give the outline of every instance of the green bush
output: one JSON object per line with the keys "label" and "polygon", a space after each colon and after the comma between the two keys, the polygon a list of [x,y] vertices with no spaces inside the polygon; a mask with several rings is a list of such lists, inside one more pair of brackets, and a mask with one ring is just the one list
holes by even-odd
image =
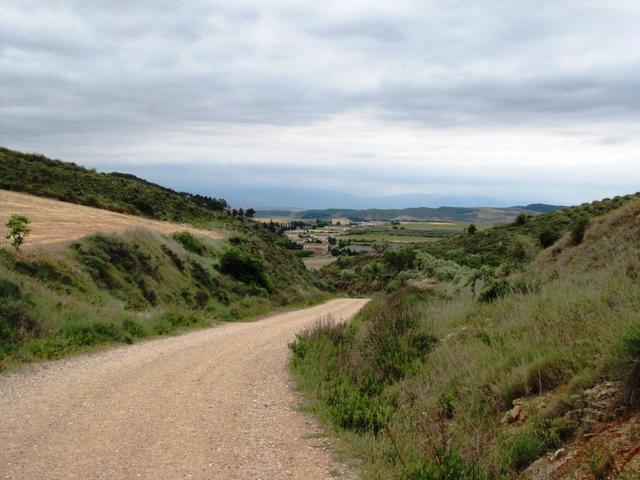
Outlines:
{"label": "green bush", "polygon": [[628,359],[627,369],[624,378],[624,395],[626,403],[631,406],[636,407],[640,406],[640,325],[637,325],[635,329],[631,330],[625,337],[623,341],[624,351]]}
{"label": "green bush", "polygon": [[571,228],[571,241],[574,246],[579,244],[583,241],[586,230],[589,224],[589,217],[583,215],[578,217],[574,223]]}
{"label": "green bush", "polygon": [[348,381],[338,379],[330,384],[324,397],[331,416],[338,426],[344,429],[362,433],[367,432],[378,433],[388,422],[392,413],[391,407],[378,399],[360,391]]}
{"label": "green bush", "polygon": [[69,346],[87,346],[104,343],[122,341],[124,337],[124,333],[122,329],[115,324],[110,322],[93,322],[89,323],[74,323],[64,326],[61,330],[61,335]]}
{"label": "green bush", "polygon": [[505,296],[517,294],[524,295],[537,292],[540,288],[540,285],[536,283],[531,283],[521,279],[510,280],[505,278],[499,278],[497,279],[490,280],[480,293],[478,300],[483,303],[489,303]]}
{"label": "green bush", "polygon": [[184,249],[192,253],[203,256],[207,251],[206,247],[199,239],[189,232],[184,231],[182,232],[175,232],[173,235],[173,239],[182,245]]}
{"label": "green bush", "polygon": [[556,230],[552,228],[545,228],[539,235],[539,243],[542,248],[547,248],[553,245],[562,235]]}
{"label": "green bush", "polygon": [[133,338],[142,338],[146,336],[146,331],[145,326],[133,319],[129,318],[122,319],[122,328],[125,334],[129,335]]}
{"label": "green bush", "polygon": [[524,225],[527,221],[528,219],[527,215],[523,213],[519,213],[516,217],[515,222],[514,220],[515,225],[520,226]]}
{"label": "green bush", "polygon": [[229,275],[237,280],[247,284],[256,284],[264,288],[268,291],[271,291],[272,287],[267,275],[264,263],[259,259],[242,250],[238,247],[232,247],[223,254],[220,259],[219,270],[223,273]]}
{"label": "green bush", "polygon": [[399,271],[412,269],[417,257],[417,253],[415,249],[409,248],[403,248],[395,250],[389,250],[384,253],[383,260],[390,270]]}
{"label": "green bush", "polygon": [[0,357],[4,354],[13,349],[18,342],[24,337],[40,335],[40,329],[33,313],[33,303],[28,295],[24,294],[18,285],[4,278],[0,278]]}
{"label": "green bush", "polygon": [[425,459],[422,461],[412,461],[406,468],[406,472],[401,478],[408,480],[484,480],[488,477],[480,471],[477,466],[466,461],[458,451],[450,446],[438,447],[431,459]]}
{"label": "green bush", "polygon": [[559,431],[559,424],[555,421],[548,419],[534,419],[531,423],[521,430],[509,435],[503,439],[500,451],[503,467],[507,470],[512,470],[521,471],[550,450],[558,447],[561,443],[561,435]]}

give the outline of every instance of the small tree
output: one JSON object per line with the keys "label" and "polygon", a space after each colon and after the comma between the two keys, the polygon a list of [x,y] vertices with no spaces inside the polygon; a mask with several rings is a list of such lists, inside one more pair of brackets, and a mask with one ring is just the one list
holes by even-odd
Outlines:
{"label": "small tree", "polygon": [[248,208],[245,213],[245,217],[249,218],[253,218],[256,212],[255,211],[253,208]]}
{"label": "small tree", "polygon": [[467,229],[467,233],[470,235],[475,235],[477,232],[477,228],[475,224],[470,224]]}
{"label": "small tree", "polygon": [[17,252],[24,242],[26,238],[31,232],[31,229],[27,225],[31,223],[27,216],[17,214],[13,214],[5,225],[9,230],[9,234],[7,234],[6,238],[11,240],[11,244]]}
{"label": "small tree", "polygon": [[526,214],[522,213],[519,213],[516,218],[515,220],[515,224],[519,226],[520,226],[524,225],[527,221],[528,218]]}

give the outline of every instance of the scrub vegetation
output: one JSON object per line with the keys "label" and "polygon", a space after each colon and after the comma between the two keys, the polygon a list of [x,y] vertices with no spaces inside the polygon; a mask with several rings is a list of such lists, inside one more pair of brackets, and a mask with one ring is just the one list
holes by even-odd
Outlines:
{"label": "scrub vegetation", "polygon": [[138,229],[119,235],[98,234],[83,238],[67,246],[23,252],[0,249],[0,368],[35,360],[57,358],[78,350],[111,343],[128,343],[147,336],[169,334],[189,328],[208,326],[216,322],[240,320],[261,315],[280,307],[292,304],[308,305],[326,297],[316,281],[297,258],[278,245],[279,236],[256,224],[243,223],[227,240],[216,240],[180,231],[170,238],[148,230]]}
{"label": "scrub vegetation", "polygon": [[24,362],[61,357],[71,352],[114,343],[128,343],[147,336],[169,334],[186,329],[259,316],[286,305],[314,303],[328,297],[320,288],[322,284],[307,271],[301,261],[282,246],[284,238],[265,226],[230,211],[224,200],[176,192],[130,175],[98,173],[73,164],[0,148],[0,188],[23,192],[145,217],[192,223],[205,228],[215,226],[224,228],[225,240],[178,230],[169,237],[140,227],[120,234],[93,234],[70,243],[19,249],[29,231],[29,220],[18,212],[5,222],[16,249],[0,249],[0,370]]}
{"label": "scrub vegetation", "polygon": [[0,147],[0,189],[26,193],[113,211],[175,222],[188,222],[196,226],[205,226],[225,222],[228,216],[228,206],[225,200],[178,192],[152,183],[129,174],[115,173],[101,173],[67,162],[50,159],[42,155],[23,153]]}
{"label": "scrub vegetation", "polygon": [[[521,478],[535,461],[571,444],[580,456],[579,443],[599,440],[591,416],[598,404],[584,404],[589,393],[603,385],[622,386],[611,411],[603,412],[604,421],[636,419],[640,393],[640,199],[630,196],[562,210],[532,218],[518,218],[513,224],[475,232],[471,241],[468,233],[429,244],[358,257],[342,258],[324,269],[325,278],[337,289],[358,293],[373,293],[375,299],[348,325],[335,325],[328,318],[300,334],[291,345],[293,356],[291,367],[302,390],[308,393],[310,407],[340,434],[351,454],[361,459],[364,479],[494,479]],[[598,451],[593,462],[582,462],[573,470],[586,469],[582,478],[633,478],[637,472],[619,445],[608,462],[595,461],[605,454]],[[534,472],[522,478],[539,478]]]}

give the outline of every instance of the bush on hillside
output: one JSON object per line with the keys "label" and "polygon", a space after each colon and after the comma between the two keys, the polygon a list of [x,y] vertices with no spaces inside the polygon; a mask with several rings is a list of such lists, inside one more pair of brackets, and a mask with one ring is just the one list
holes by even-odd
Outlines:
{"label": "bush on hillside", "polygon": [[528,219],[527,215],[523,213],[519,213],[516,218],[514,223],[516,224],[514,225],[520,226],[524,225],[527,221]]}
{"label": "bush on hillside", "polygon": [[219,271],[247,284],[255,284],[266,289],[267,291],[271,291],[272,287],[266,273],[265,265],[262,261],[237,247],[232,247],[223,254],[220,259]]}
{"label": "bush on hillside", "polygon": [[4,278],[0,278],[0,357],[10,349],[12,344],[25,336],[37,335],[39,331],[38,325],[32,313],[33,304],[29,296],[23,293],[18,285]]}
{"label": "bush on hillside", "polygon": [[630,360],[630,364],[624,379],[624,394],[626,403],[631,406],[636,407],[640,406],[640,324],[627,335],[624,341],[624,349]]}
{"label": "bush on hillside", "polygon": [[206,251],[206,247],[199,239],[189,232],[184,231],[182,232],[175,232],[172,238],[182,245],[185,250],[198,255],[204,255]]}
{"label": "bush on hillside", "polygon": [[413,268],[417,255],[416,249],[406,248],[402,248],[395,250],[389,250],[384,253],[383,259],[386,265],[392,270],[397,271],[408,270]]}
{"label": "bush on hillside", "polygon": [[574,246],[579,245],[583,241],[586,230],[589,224],[589,218],[586,216],[579,216],[571,227],[571,242]]}
{"label": "bush on hillside", "polygon": [[483,303],[489,303],[500,298],[502,298],[509,295],[518,294],[524,295],[536,292],[540,290],[540,285],[535,283],[531,283],[521,279],[510,280],[505,278],[491,279],[485,286],[480,293],[478,300]]}
{"label": "bush on hillside", "polygon": [[547,248],[553,245],[562,235],[556,230],[552,228],[546,228],[540,233],[539,238],[539,243],[542,248]]}
{"label": "bush on hillside", "polygon": [[509,257],[516,262],[521,263],[525,263],[531,260],[537,252],[536,246],[533,243],[527,236],[519,235],[514,237],[508,251]]}

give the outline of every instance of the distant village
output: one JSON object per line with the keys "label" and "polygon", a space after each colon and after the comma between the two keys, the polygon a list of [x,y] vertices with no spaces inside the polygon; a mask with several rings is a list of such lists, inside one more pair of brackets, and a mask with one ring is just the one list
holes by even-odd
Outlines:
{"label": "distant village", "polygon": [[291,225],[292,229],[288,229],[284,232],[290,242],[297,244],[302,250],[310,253],[307,255],[322,256],[336,256],[342,254],[356,254],[370,251],[372,246],[355,244],[350,240],[341,239],[340,236],[344,235],[350,231],[355,227],[360,229],[370,227],[377,227],[385,223],[377,221],[359,222],[354,222],[347,218],[333,218],[330,223],[320,221],[315,224],[304,224],[304,222],[297,222]]}

